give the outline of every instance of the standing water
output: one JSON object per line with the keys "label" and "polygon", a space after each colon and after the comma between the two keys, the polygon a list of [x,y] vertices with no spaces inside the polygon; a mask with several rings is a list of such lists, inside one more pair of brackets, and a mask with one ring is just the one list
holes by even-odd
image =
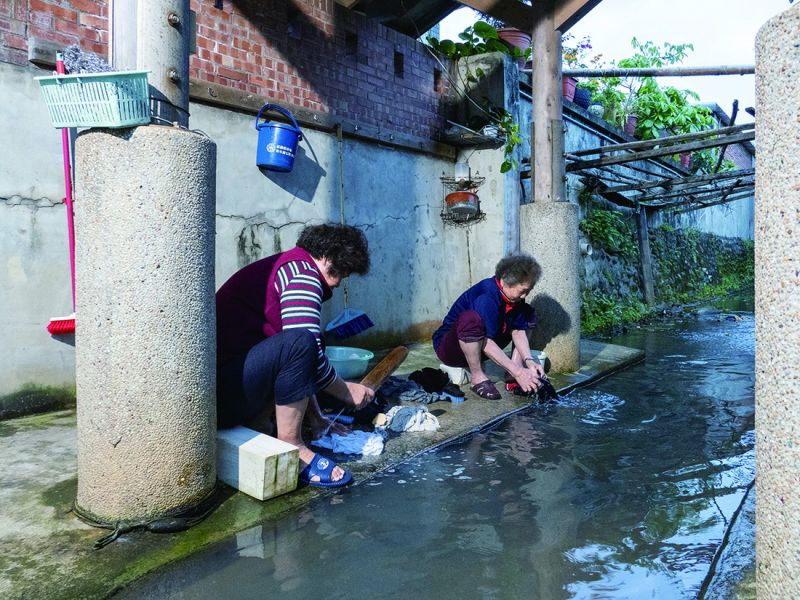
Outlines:
{"label": "standing water", "polygon": [[587,388],[575,391],[555,404],[534,407],[464,441],[427,453],[364,484],[318,500],[297,513],[247,530],[193,557],[154,574],[121,595],[126,598],[498,598],[658,598],[694,598],[698,594],[727,527],[754,477],[754,325],[752,314],[709,313],[694,319],[657,324],[614,339],[614,343],[646,349],[647,360]]}

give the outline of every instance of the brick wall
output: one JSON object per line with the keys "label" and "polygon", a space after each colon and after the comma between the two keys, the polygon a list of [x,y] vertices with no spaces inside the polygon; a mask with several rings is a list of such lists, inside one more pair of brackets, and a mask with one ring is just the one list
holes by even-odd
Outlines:
{"label": "brick wall", "polygon": [[18,65],[26,65],[28,61],[28,39],[34,38],[65,47],[78,42],[82,48],[106,56],[108,48],[108,2],[104,0],[0,0],[0,62],[6,62]]}
{"label": "brick wall", "polygon": [[[197,14],[197,54],[191,57],[190,74],[193,78],[244,91],[291,109],[295,107],[318,112],[391,131],[430,139],[436,137],[443,124],[441,100],[445,91],[445,78],[438,75],[441,68],[420,43],[410,38],[345,9],[330,0],[223,0],[223,9],[216,9],[212,0],[191,0],[191,7]],[[108,51],[108,0],[0,0],[0,61],[21,65],[28,63],[28,38],[36,38],[64,46],[76,43],[105,57]]]}
{"label": "brick wall", "polygon": [[190,75],[194,78],[224,85],[261,96],[267,101],[311,110],[407,134],[428,138],[435,137],[442,124],[440,109],[444,78],[434,75],[441,68],[423,47],[413,39],[346,10],[331,0],[312,0],[289,2],[273,0],[224,0],[222,9],[215,9],[211,2],[193,0],[191,4],[197,15],[197,55],[192,57]]}

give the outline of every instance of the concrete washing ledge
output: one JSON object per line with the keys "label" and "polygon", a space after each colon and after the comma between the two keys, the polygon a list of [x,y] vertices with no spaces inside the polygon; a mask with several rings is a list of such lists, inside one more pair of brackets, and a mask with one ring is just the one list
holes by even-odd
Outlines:
{"label": "concrete washing ledge", "polygon": [[[185,557],[206,546],[264,521],[277,519],[318,497],[337,492],[307,487],[262,503],[226,487],[222,504],[204,521],[185,532],[165,534],[135,531],[96,551],[92,543],[109,532],[85,525],[70,512],[77,488],[76,430],[74,409],[0,422],[0,594],[3,599],[36,598],[40,600],[75,598],[105,598],[156,568]],[[475,432],[529,406],[526,400],[506,394],[498,401],[485,401],[468,391],[466,403],[439,402],[427,406],[440,419],[440,432],[408,433],[388,440],[383,454],[370,461],[343,463],[353,471],[355,486],[416,455]],[[644,359],[644,351],[611,344],[581,340],[581,367],[576,373],[552,375],[552,382],[562,392],[590,383]],[[404,375],[422,367],[438,365],[429,343],[411,346],[409,356],[396,374]],[[493,378],[501,373],[489,370]]]}

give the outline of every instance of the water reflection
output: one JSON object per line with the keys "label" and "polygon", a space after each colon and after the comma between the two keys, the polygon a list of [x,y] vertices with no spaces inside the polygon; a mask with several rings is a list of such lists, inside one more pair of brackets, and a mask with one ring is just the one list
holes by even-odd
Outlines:
{"label": "water reflection", "polygon": [[323,500],[282,521],[253,528],[147,580],[121,596],[128,598],[219,598],[287,597],[298,598],[409,597],[520,598],[688,598],[696,595],[726,527],[754,473],[753,398],[753,319],[720,322],[710,317],[633,331],[615,342],[647,349],[648,360],[586,389],[572,393],[559,405],[537,407],[463,443],[417,458],[374,481]]}

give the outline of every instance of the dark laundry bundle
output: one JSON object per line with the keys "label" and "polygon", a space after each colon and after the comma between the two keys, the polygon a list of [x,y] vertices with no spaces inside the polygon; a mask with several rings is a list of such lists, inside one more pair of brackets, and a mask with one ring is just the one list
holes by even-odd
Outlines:
{"label": "dark laundry bundle", "polygon": [[456,385],[451,382],[447,374],[440,370],[434,368],[427,367],[413,372],[407,377],[412,381],[420,385],[426,392],[433,393],[446,393],[458,397],[463,397],[466,395]]}
{"label": "dark laundry bundle", "polygon": [[509,391],[518,396],[526,396],[532,400],[535,398],[538,402],[543,403],[552,400],[558,400],[560,397],[550,381],[546,377],[541,380],[541,383],[537,391],[529,393],[524,391],[515,381],[506,384],[506,389]]}

